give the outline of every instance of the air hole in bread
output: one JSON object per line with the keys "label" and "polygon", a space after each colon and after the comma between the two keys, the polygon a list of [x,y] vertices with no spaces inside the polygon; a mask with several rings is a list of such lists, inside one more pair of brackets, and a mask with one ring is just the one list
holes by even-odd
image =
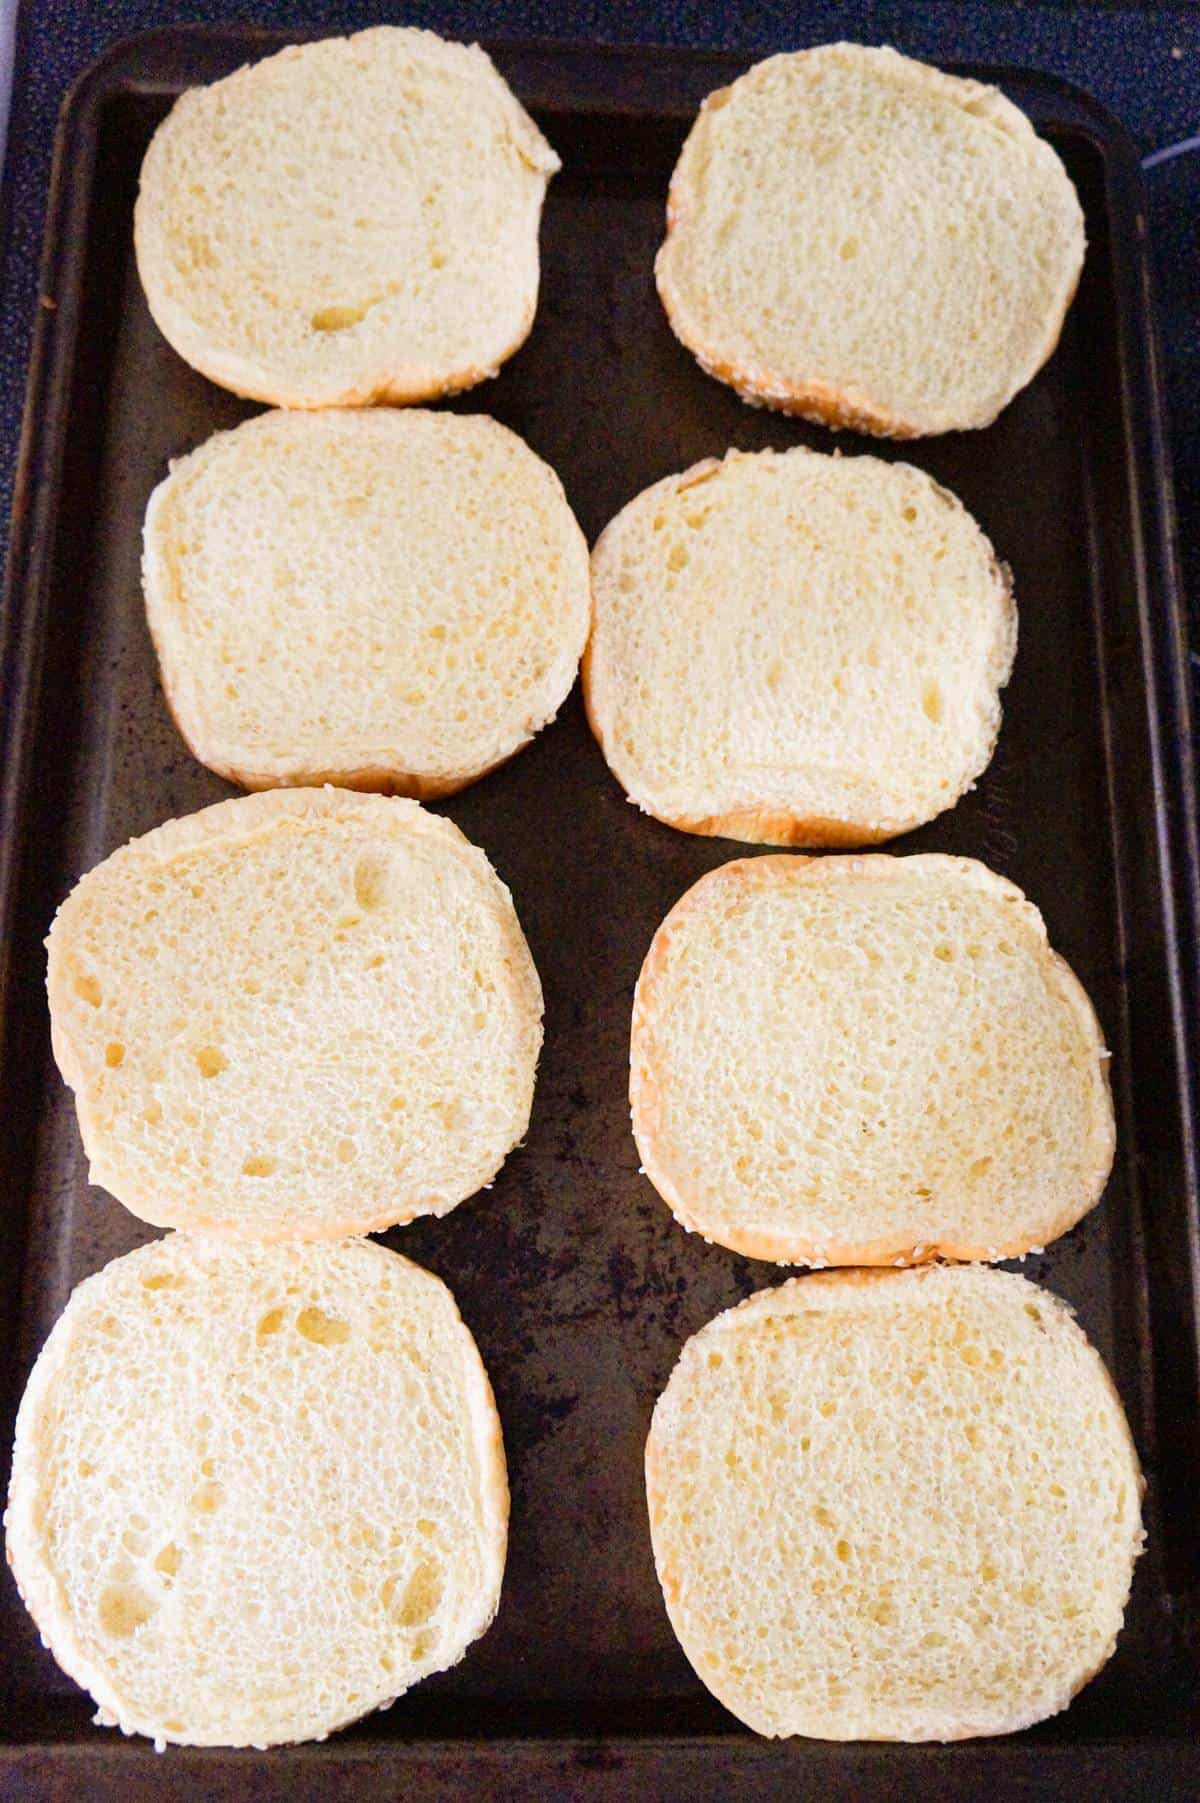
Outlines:
{"label": "air hole in bread", "polygon": [[333,1346],[345,1343],[350,1337],[351,1330],[349,1324],[326,1314],[317,1306],[308,1306],[297,1316],[296,1329],[301,1336],[313,1343],[325,1346]]}
{"label": "air hole in bread", "polygon": [[189,1500],[191,1509],[196,1513],[202,1515],[213,1515],[223,1504],[225,1495],[224,1488],[220,1481],[206,1480],[196,1487]]}
{"label": "air hole in bread", "polygon": [[399,1627],[414,1628],[423,1626],[436,1611],[441,1601],[444,1587],[442,1572],[437,1564],[430,1560],[420,1560],[402,1590],[398,1590],[398,1578],[394,1575],[385,1580],[381,1595],[384,1605]]}
{"label": "air hole in bread", "polygon": [[194,1056],[201,1073],[206,1078],[212,1078],[228,1068],[228,1059],[218,1047],[207,1045],[198,1049]]}
{"label": "air hole in bread", "polygon": [[311,316],[310,323],[315,332],[339,332],[350,328],[361,322],[375,302],[369,301],[356,306],[352,305],[332,305],[319,309]]}
{"label": "air hole in bread", "polygon": [[244,1160],[242,1167],[242,1174],[251,1177],[269,1177],[276,1171],[278,1162],[275,1158],[264,1155],[251,1155]]}
{"label": "air hole in bread", "polygon": [[387,865],[380,857],[365,857],[358,860],[354,872],[354,893],[359,906],[365,910],[373,910],[382,906],[386,900],[387,886]]}
{"label": "air hole in bread", "polygon": [[84,974],[76,977],[74,984],[76,994],[93,1007],[100,1007],[103,998],[100,985],[94,976]]}
{"label": "air hole in bread", "polygon": [[113,1638],[128,1638],[151,1619],[157,1608],[157,1603],[135,1584],[115,1584],[108,1587],[102,1592],[99,1604],[99,1618],[101,1629]]}
{"label": "air hole in bread", "polygon": [[181,1551],[175,1543],[169,1542],[160,1549],[153,1562],[155,1570],[168,1580],[173,1579],[178,1573],[182,1559]]}
{"label": "air hole in bread", "polygon": [[122,1533],[121,1544],[125,1551],[135,1559],[143,1557],[148,1550],[148,1543],[145,1526],[135,1526],[131,1520],[131,1525]]}
{"label": "air hole in bread", "polygon": [[125,1057],[125,1048],[123,1044],[114,1041],[107,1044],[105,1051],[105,1062],[107,1067],[112,1069],[119,1068]]}

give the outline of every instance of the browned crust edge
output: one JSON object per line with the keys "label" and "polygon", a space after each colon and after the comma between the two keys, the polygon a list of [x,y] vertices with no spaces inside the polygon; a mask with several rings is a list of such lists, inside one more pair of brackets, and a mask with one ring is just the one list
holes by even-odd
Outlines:
{"label": "browned crust edge", "polygon": [[172,307],[143,274],[143,290],[154,324],[177,355],[205,378],[240,398],[294,411],[416,405],[450,398],[497,377],[501,368],[523,345],[531,333],[538,302],[538,282],[527,300],[518,329],[487,365],[472,364],[432,377],[410,369],[395,368],[367,373],[348,387],[320,390],[291,386],[285,378],[251,371],[239,357],[211,346],[187,314]]}
{"label": "browned crust edge", "polygon": [[388,764],[370,764],[347,769],[310,770],[298,766],[294,770],[265,772],[229,762],[205,747],[180,710],[173,688],[168,685],[161,650],[151,627],[159,663],[160,687],[171,718],[184,743],[196,761],[223,779],[252,793],[284,788],[318,788],[330,786],[350,791],[427,802],[449,797],[492,774],[526,749],[533,737],[555,718],[553,714],[503,757],[476,770],[447,776],[412,773]]}
{"label": "browned crust edge", "polygon": [[656,285],[672,332],[709,376],[734,389],[748,404],[799,417],[835,431],[848,430],[883,439],[902,441],[954,432],[986,429],[1043,368],[1056,350],[1082,274],[1082,262],[1070,284],[1058,314],[1051,321],[1036,365],[993,410],[973,418],[943,415],[934,420],[905,419],[881,407],[860,391],[837,387],[815,378],[787,377],[775,371],[760,376],[732,358],[724,357],[687,328],[676,292],[661,274],[661,249],[655,264]]}

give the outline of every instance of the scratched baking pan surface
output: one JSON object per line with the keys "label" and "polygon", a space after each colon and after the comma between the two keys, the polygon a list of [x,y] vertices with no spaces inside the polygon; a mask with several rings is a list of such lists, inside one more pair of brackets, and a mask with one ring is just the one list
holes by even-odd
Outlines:
{"label": "scratched baking pan surface", "polygon": [[[958,492],[1014,570],[1021,639],[996,760],[971,796],[895,850],[939,849],[980,857],[1025,887],[1095,1000],[1113,1055],[1121,1149],[1103,1205],[1025,1270],[1070,1300],[1115,1373],[1147,1468],[1149,1541],[1116,1658],[1064,1716],[1008,1741],[925,1748],[758,1742],[706,1695],[673,1639],[654,1578],[640,1467],[650,1411],[685,1338],[717,1312],[785,1274],[685,1236],[639,1172],[625,1098],[631,988],[656,924],[688,885],[743,847],[674,833],[629,806],[588,733],[577,693],[529,750],[443,808],[489,855],[512,891],[546,989],[546,1040],[530,1132],[491,1190],[450,1215],[385,1237],[450,1281],[491,1373],[503,1421],[514,1501],[509,1561],[498,1622],[455,1669],[327,1744],[258,1754],[151,1749],[89,1726],[89,1704],[41,1648],[8,1580],[0,1581],[0,1794],[173,1795],[374,1795],[595,1797],[873,1794],[903,1784],[936,1795],[998,1781],[1037,1795],[1198,1793],[1194,1500],[1200,1491],[1191,1114],[1195,867],[1175,591],[1133,154],[1115,124],[1084,98],[1036,76],[1001,72],[1002,83],[1061,149],[1086,205],[1090,247],[1081,291],[1054,361],[987,432],[919,442],[902,452]],[[129,836],[232,793],[187,753],[162,702],[139,594],[140,519],[168,460],[255,411],[186,368],[152,327],[133,267],[130,214],[142,152],[175,93],[278,46],[277,37],[241,30],[154,33],[117,48],[79,87],[64,113],[14,532],[4,661],[0,902],[8,908],[0,1103],[3,1443],[27,1368],[76,1281],[151,1233],[87,1181],[71,1103],[50,1058],[40,939],[70,883]],[[729,57],[508,47],[497,58],[564,158],[544,216],[542,301],[531,340],[495,380],[454,404],[503,419],[557,469],[589,538],[647,483],[725,448],[833,444],[818,429],[750,408],[703,375],[668,332],[651,280],[668,176],[696,103],[743,66]],[[895,451],[844,436],[845,450]]]}

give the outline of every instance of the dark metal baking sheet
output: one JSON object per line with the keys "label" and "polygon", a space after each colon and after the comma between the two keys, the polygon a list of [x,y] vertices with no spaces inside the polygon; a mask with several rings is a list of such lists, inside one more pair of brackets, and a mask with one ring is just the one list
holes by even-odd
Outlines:
{"label": "dark metal baking sheet", "polygon": [[[940,848],[982,857],[1026,888],[1094,997],[1113,1052],[1121,1149],[1102,1207],[1025,1269],[1070,1300],[1115,1372],[1147,1469],[1149,1542],[1116,1658],[1064,1716],[1010,1740],[926,1748],[757,1742],[706,1694],[674,1643],[653,1573],[640,1465],[649,1412],[685,1337],[720,1309],[783,1275],[682,1234],[638,1170],[625,1097],[631,987],[656,924],[691,881],[742,848],[674,833],[630,808],[590,739],[577,695],[529,751],[445,807],[510,883],[546,988],[547,1034],[531,1130],[493,1189],[449,1216],[386,1237],[450,1281],[494,1377],[514,1489],[510,1559],[498,1622],[457,1668],[330,1743],[263,1754],[152,1750],[89,1726],[89,1706],[39,1645],[8,1581],[0,1582],[0,1794],[314,1795],[626,1798],[959,1793],[994,1784],[1030,1795],[1197,1795],[1196,1499],[1200,1492],[1194,1129],[1197,869],[1178,596],[1137,160],[1118,125],[1084,95],[1029,73],[991,72],[1060,148],[1084,198],[1091,248],[1059,354],[991,429],[902,449],[961,496],[1014,568],[1022,638],[996,761],[971,797],[894,849]],[[78,875],[129,836],[230,792],[186,753],[161,700],[139,595],[141,512],[168,459],[254,410],[190,372],[152,328],[132,265],[130,213],[142,151],[174,93],[277,46],[277,36],[241,29],[155,32],[116,47],[69,98],[60,127],[1,644],[0,886],[5,950],[0,972],[0,1293],[4,1447],[26,1369],[75,1281],[149,1233],[86,1179],[70,1101],[50,1061],[40,944],[55,905]],[[668,176],[695,104],[742,66],[732,57],[504,46],[496,57],[564,157],[544,217],[542,302],[532,338],[496,380],[454,404],[500,416],[556,467],[589,537],[648,482],[726,447],[832,443],[820,430],[749,408],[702,374],[667,331],[650,278]],[[843,436],[845,450],[895,451]]]}

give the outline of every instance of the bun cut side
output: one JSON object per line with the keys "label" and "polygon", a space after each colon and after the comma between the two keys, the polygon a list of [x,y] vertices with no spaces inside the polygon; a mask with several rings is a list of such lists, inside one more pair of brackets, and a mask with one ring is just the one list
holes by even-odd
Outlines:
{"label": "bun cut side", "polygon": [[1017,627],[1009,577],[980,528],[955,497],[916,468],[868,457],[830,457],[798,448],[785,453],[729,454],[657,483],[630,502],[602,533],[592,556],[593,626],[583,670],[590,722],[614,773],[638,806],[684,831],[782,845],[841,846],[875,843],[910,829],[952,806],[987,767],[1001,722],[999,695],[1012,670]]}
{"label": "bun cut side", "polygon": [[673,330],[707,371],[747,399],[838,427],[901,438],[987,426],[1053,353],[1081,272],[1086,242],[1078,194],[1056,153],[998,88],[948,74],[887,49],[839,43],[769,58],[705,100],[670,181],[667,234],[656,261],[657,286]]}
{"label": "bun cut side", "polygon": [[84,877],[64,902],[50,932],[48,984],[55,1056],[73,1091],[92,1179],[146,1221],[239,1239],[338,1238],[449,1210],[489,1182],[528,1125],[541,1032],[541,986],[509,895],[486,859],[453,825],[410,802],[335,790],[291,789],[237,799],[167,823],[116,852]]}
{"label": "bun cut side", "polygon": [[375,410],[266,414],[215,436],[174,466],[149,500],[144,533],[143,584],[166,696],[189,745],[205,765],[250,788],[329,782],[427,799],[457,791],[513,755],[555,714],[572,686],[591,617],[587,546],[556,476],[515,434],[485,416]]}
{"label": "bun cut side", "polygon": [[900,858],[880,855],[813,859],[783,855],[738,860],[709,873],[687,892],[659,928],[637,981],[631,1041],[632,1125],[647,1175],[684,1226],[749,1257],[815,1265],[885,1265],[932,1259],[997,1260],[1042,1247],[1074,1225],[1101,1196],[1114,1156],[1114,1123],[1103,1040],[1091,1003],[1072,971],[1049,946],[1041,915],[1015,886],[973,860],[930,854]]}
{"label": "bun cut side", "polygon": [[701,1681],[742,1721],[761,1735],[850,1740],[946,1741],[1019,1730],[1061,1710],[1113,1653],[1141,1541],[1139,1464],[1117,1394],[1100,1358],[1059,1299],[1011,1273],[964,1267],[888,1273],[840,1272],[796,1279],[720,1315],[687,1343],[654,1413],[646,1451],[647,1497],[656,1566],[673,1628]]}
{"label": "bun cut side", "polygon": [[483,51],[413,28],[379,26],[353,35],[288,48],[210,85],[184,92],[155,134],[143,163],[133,225],[138,269],[153,319],[176,352],[208,378],[246,397],[289,408],[419,402],[473,386],[491,374],[526,339],[536,308],[539,272],[538,229],[546,186],[560,162]]}
{"label": "bun cut side", "polygon": [[19,1410],[7,1518],[7,1553],[23,1597],[58,1663],[97,1700],[102,1722],[178,1745],[259,1746],[323,1737],[457,1661],[495,1617],[505,1560],[508,1496],[502,1439],[488,1378],[448,1289],[432,1275],[371,1241],[232,1247],[175,1233],[115,1261],[77,1288],[37,1360]]}

